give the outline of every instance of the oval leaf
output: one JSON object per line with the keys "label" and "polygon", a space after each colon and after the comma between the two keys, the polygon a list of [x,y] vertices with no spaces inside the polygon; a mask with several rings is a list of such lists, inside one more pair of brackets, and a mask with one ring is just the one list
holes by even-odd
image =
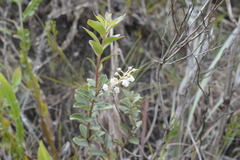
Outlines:
{"label": "oval leaf", "polygon": [[90,128],[92,130],[100,130],[102,128],[98,125],[91,125]]}
{"label": "oval leaf", "polygon": [[89,105],[89,103],[87,99],[83,96],[79,94],[76,94],[74,95],[77,102],[80,102],[86,105]]}
{"label": "oval leaf", "polygon": [[97,42],[100,43],[98,39],[94,33],[83,27],[84,30]]}
{"label": "oval leaf", "polygon": [[90,40],[89,43],[92,48],[94,51],[96,55],[101,55],[103,52],[103,48],[101,44],[97,42]]}
{"label": "oval leaf", "polygon": [[102,36],[106,34],[106,31],[104,27],[100,22],[91,20],[89,20],[88,19],[87,24],[93,28],[95,30]]}
{"label": "oval leaf", "polygon": [[110,148],[112,145],[112,137],[110,135],[106,133],[105,136],[105,143],[107,148]]}
{"label": "oval leaf", "polygon": [[135,138],[131,138],[130,140],[129,138],[129,142],[133,144],[139,144],[139,139]]}
{"label": "oval leaf", "polygon": [[93,111],[102,110],[112,109],[113,107],[113,106],[109,104],[105,104],[103,105],[96,105],[93,107]]}
{"label": "oval leaf", "polygon": [[107,56],[102,59],[101,58],[101,62],[103,62],[114,56],[120,55],[118,54],[114,54],[112,55]]}
{"label": "oval leaf", "polygon": [[80,114],[76,113],[75,113],[70,116],[70,120],[76,120],[86,123],[86,121],[84,117]]}
{"label": "oval leaf", "polygon": [[87,127],[85,125],[81,124],[80,123],[79,130],[80,128],[80,132],[85,139],[87,138]]}
{"label": "oval leaf", "polygon": [[98,150],[91,150],[93,151],[89,151],[88,154],[91,155],[105,156],[107,154],[102,151]]}
{"label": "oval leaf", "polygon": [[74,143],[80,146],[84,146],[88,147],[89,145],[86,139],[85,139],[81,137],[74,137],[73,140]]}
{"label": "oval leaf", "polygon": [[75,91],[79,94],[89,98],[91,98],[89,91],[88,91],[84,89],[76,89]]}
{"label": "oval leaf", "polygon": [[85,104],[81,102],[77,102],[72,106],[75,108],[82,108],[88,111],[90,110],[90,106],[89,105],[85,105]]}
{"label": "oval leaf", "polygon": [[114,35],[117,37],[112,36],[114,37],[108,37],[104,39],[103,43],[105,44],[112,43],[112,42],[122,38],[124,37],[119,35],[121,34],[117,35]]}
{"label": "oval leaf", "polygon": [[121,122],[119,122],[119,124],[122,130],[128,135],[129,133],[127,128],[126,125]]}
{"label": "oval leaf", "polygon": [[99,80],[99,85],[101,86],[106,83],[108,79],[106,75],[102,75]]}

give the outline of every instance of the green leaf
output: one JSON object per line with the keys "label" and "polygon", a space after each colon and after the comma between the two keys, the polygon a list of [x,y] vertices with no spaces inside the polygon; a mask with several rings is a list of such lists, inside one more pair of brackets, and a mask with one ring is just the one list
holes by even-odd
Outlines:
{"label": "green leaf", "polygon": [[16,87],[16,91],[14,91],[15,94],[17,90],[17,86],[21,83],[22,77],[21,68],[19,67],[17,68],[16,68],[12,75],[12,77],[11,79],[13,86],[11,86],[15,89]]}
{"label": "green leaf", "polygon": [[105,103],[107,104],[99,105],[94,105],[93,110],[93,111],[102,110],[112,109],[114,107],[112,105]]}
{"label": "green leaf", "polygon": [[112,43],[107,43],[109,44],[105,44],[103,47],[103,51],[104,50]]}
{"label": "green leaf", "polygon": [[124,18],[126,14],[123,15],[113,20],[112,22],[116,22],[114,23],[109,23],[109,25],[107,24],[106,23],[107,27],[107,31],[108,31],[113,28],[121,22]]}
{"label": "green leaf", "polygon": [[118,34],[111,37],[108,37],[104,39],[103,44],[105,44],[112,43],[112,42],[122,38],[124,37],[119,35],[121,34]]}
{"label": "green leaf", "polygon": [[141,94],[134,94],[134,99],[133,97],[132,103],[136,103],[138,101],[142,98],[140,95]]}
{"label": "green leaf", "polygon": [[107,12],[105,13],[105,17],[106,21],[109,21],[107,22],[111,21],[112,14],[111,14]]}
{"label": "green leaf", "polygon": [[96,55],[101,55],[103,52],[103,47],[100,43],[90,40],[89,43],[92,48],[94,51]]}
{"label": "green leaf", "polygon": [[83,27],[84,30],[97,42],[100,43],[99,40],[94,33]]}
{"label": "green leaf", "polygon": [[17,27],[18,32],[17,33],[18,36],[21,41],[20,43],[21,51],[20,50],[21,54],[26,55],[27,55],[27,52],[30,48],[30,33],[28,29],[25,29],[21,27]]}
{"label": "green leaf", "polygon": [[9,113],[10,115],[13,119],[16,124],[16,133],[17,143],[19,144],[18,148],[20,153],[23,151],[23,147],[22,147],[24,135],[24,130],[22,122],[20,118],[20,108],[19,103],[10,85],[1,72],[0,75],[0,97],[5,98],[6,98],[9,105],[10,105],[10,109]]}
{"label": "green leaf", "polygon": [[127,126],[121,122],[119,122],[119,124],[122,130],[128,135],[129,134]]}
{"label": "green leaf", "polygon": [[129,142],[133,144],[137,144],[138,146],[139,142],[139,139],[135,138],[131,138],[130,140],[129,138]]}
{"label": "green leaf", "polygon": [[129,98],[132,96],[133,96],[134,92],[132,90],[131,92],[126,90],[123,90],[124,95]]}
{"label": "green leaf", "polygon": [[104,144],[104,141],[102,137],[98,136],[95,137],[97,141],[98,141],[102,144]]}
{"label": "green leaf", "polygon": [[130,100],[127,98],[123,98],[125,99],[122,99],[119,101],[127,106],[130,106]]}
{"label": "green leaf", "polygon": [[96,66],[94,62],[89,58],[87,58],[91,63],[92,64],[95,69],[96,67]]}
{"label": "green leaf", "polygon": [[103,131],[99,131],[95,134],[100,137],[101,136],[105,134],[105,132]]}
{"label": "green leaf", "polygon": [[41,160],[52,160],[51,156],[50,155],[47,150],[42,141],[39,142],[38,155],[38,159]]}
{"label": "green leaf", "polygon": [[84,89],[76,89],[75,91],[79,94],[89,98],[91,98],[91,96],[89,92],[90,91],[88,91]]}
{"label": "green leaf", "polygon": [[117,140],[119,139],[114,139],[113,141],[121,146],[125,145],[124,144],[124,142]]}
{"label": "green leaf", "polygon": [[97,118],[93,117],[90,117],[86,116],[85,119],[86,122],[92,122]]}
{"label": "green leaf", "polygon": [[91,86],[95,86],[96,82],[95,80],[88,78],[87,79],[88,85]]}
{"label": "green leaf", "polygon": [[115,56],[120,55],[118,54],[112,54],[114,55],[110,55],[103,58],[101,60],[102,63],[112,57]]}
{"label": "green leaf", "polygon": [[96,15],[94,13],[95,16],[102,25],[105,26],[105,21],[104,16],[103,18],[100,14]]}
{"label": "green leaf", "polygon": [[80,121],[86,123],[87,122],[84,117],[80,114],[76,113],[75,113],[70,116],[70,120],[75,120]]}
{"label": "green leaf", "polygon": [[99,73],[103,68],[103,64],[101,62],[98,70]]}
{"label": "green leaf", "polygon": [[81,124],[80,124],[79,128],[80,130],[81,135],[82,133],[83,138],[85,138],[86,140],[87,136],[87,127],[85,125]]}
{"label": "green leaf", "polygon": [[12,34],[13,32],[14,34],[14,31],[10,29],[0,27],[0,32],[2,32],[6,34],[11,36]]}
{"label": "green leaf", "polygon": [[142,121],[138,121],[136,124],[137,129],[138,128],[142,125]]}
{"label": "green leaf", "polygon": [[107,154],[102,151],[98,150],[91,150],[93,151],[89,151],[88,154],[91,155],[105,156]]}
{"label": "green leaf", "polygon": [[107,148],[111,148],[112,144],[112,137],[108,134],[106,132],[105,137],[105,144]]}
{"label": "green leaf", "polygon": [[43,1],[41,0],[31,0],[30,4],[29,2],[28,5],[24,12],[23,13],[23,20],[27,20],[25,19],[33,15],[38,8],[39,4]]}
{"label": "green leaf", "polygon": [[112,20],[114,21],[110,21],[106,22],[106,26],[112,25],[113,24],[117,24],[119,22],[116,20]]}
{"label": "green leaf", "polygon": [[74,103],[73,107],[76,108],[82,108],[88,111],[90,110],[90,106],[85,104],[81,102],[78,102]]}
{"label": "green leaf", "polygon": [[134,113],[138,113],[141,112],[139,109],[136,108],[132,109],[133,114]]}
{"label": "green leaf", "polygon": [[87,24],[93,28],[95,30],[102,36],[106,34],[106,31],[104,27],[100,22],[91,20],[89,20],[88,19]]}
{"label": "green leaf", "polygon": [[102,128],[98,125],[91,125],[90,128],[92,130],[100,130]]}
{"label": "green leaf", "polygon": [[96,140],[96,135],[94,134],[90,136],[92,137],[89,138],[90,141],[92,141]]}
{"label": "green leaf", "polygon": [[113,20],[114,21],[116,21],[121,22],[124,18],[126,14],[127,13],[123,14],[123,15],[118,17]]}
{"label": "green leaf", "polygon": [[80,146],[84,146],[88,147],[89,145],[86,139],[85,139],[81,137],[74,137],[73,140],[74,143]]}
{"label": "green leaf", "polygon": [[99,79],[99,85],[101,86],[106,83],[108,79],[106,75],[102,75]]}
{"label": "green leaf", "polygon": [[125,113],[129,113],[130,111],[130,109],[124,106],[120,106],[119,109]]}
{"label": "green leaf", "polygon": [[168,151],[165,146],[161,151],[160,154],[160,159],[158,160],[165,160],[168,154]]}
{"label": "green leaf", "polygon": [[80,102],[85,105],[89,105],[89,101],[83,96],[79,94],[76,94],[74,95],[77,102]]}

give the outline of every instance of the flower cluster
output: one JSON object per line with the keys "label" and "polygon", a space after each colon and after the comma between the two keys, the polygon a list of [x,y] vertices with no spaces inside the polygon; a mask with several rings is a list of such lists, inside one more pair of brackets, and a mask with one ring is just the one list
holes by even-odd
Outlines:
{"label": "flower cluster", "polygon": [[121,68],[118,68],[117,72],[114,73],[115,77],[110,80],[110,84],[109,85],[105,84],[103,85],[102,89],[105,91],[111,90],[113,89],[115,93],[119,93],[120,91],[119,87],[117,86],[120,84],[121,84],[125,87],[128,87],[131,81],[132,83],[135,79],[131,74],[136,71],[138,70],[130,66],[126,72],[123,72]]}

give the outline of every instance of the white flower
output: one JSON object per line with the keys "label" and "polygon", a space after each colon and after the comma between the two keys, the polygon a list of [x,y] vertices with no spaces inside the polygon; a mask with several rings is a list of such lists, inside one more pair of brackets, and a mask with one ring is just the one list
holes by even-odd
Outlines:
{"label": "white flower", "polygon": [[136,79],[131,75],[130,76],[127,80],[131,82],[132,82]]}
{"label": "white flower", "polygon": [[122,84],[123,86],[128,87],[130,83],[128,79],[124,79],[123,81],[122,79]]}
{"label": "white flower", "polygon": [[114,89],[115,93],[119,93],[120,92],[119,87],[115,87]]}
{"label": "white flower", "polygon": [[132,70],[132,68],[134,67],[130,66],[129,65],[128,70]]}
{"label": "white flower", "polygon": [[116,78],[112,78],[110,81],[111,85],[114,86],[118,84],[118,79]]}
{"label": "white flower", "polygon": [[108,91],[109,89],[107,84],[104,84],[102,88],[104,91]]}

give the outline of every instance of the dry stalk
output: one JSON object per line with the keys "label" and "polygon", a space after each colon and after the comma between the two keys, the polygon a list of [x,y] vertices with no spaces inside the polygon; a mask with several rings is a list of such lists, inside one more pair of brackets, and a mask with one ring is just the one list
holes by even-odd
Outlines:
{"label": "dry stalk", "polygon": [[[233,40],[230,44],[228,51],[229,55],[228,64],[229,71],[227,72],[225,85],[223,101],[222,108],[223,108],[221,112],[223,113],[223,114],[228,112],[229,106],[233,92],[233,84],[232,75],[234,63],[234,59],[237,52],[238,43],[240,35],[240,16],[239,18],[236,29],[237,29],[237,31],[234,39]],[[210,152],[215,154],[220,145],[220,141],[223,135],[224,131],[228,118],[227,116],[222,116],[222,117],[218,122],[218,127],[219,127],[217,135],[214,140]]]}
{"label": "dry stalk", "polygon": [[[206,38],[203,37],[208,35],[208,28],[211,23],[209,19],[212,14],[218,5],[212,6],[207,13],[206,16],[203,16],[202,12],[207,6],[207,5],[211,6],[211,4],[209,4],[209,0],[205,2],[205,3],[198,13],[198,16],[194,15],[194,9],[193,5],[189,5],[187,12],[185,15],[178,28],[177,26],[175,18],[176,17],[175,12],[175,8],[176,2],[172,0],[171,11],[172,19],[176,32],[176,33],[167,50],[159,62],[157,70],[157,76],[156,74],[158,96],[157,105],[160,106],[165,127],[166,127],[166,134],[169,128],[169,123],[167,118],[165,106],[164,107],[162,92],[161,93],[160,73],[162,69],[164,64],[171,63],[171,59],[177,55],[184,47],[188,46],[188,50],[187,54],[184,58],[180,58],[180,60],[184,60],[188,58],[188,65],[185,77],[185,79],[180,86],[178,100],[178,106],[176,111],[178,120],[180,119],[182,114],[186,109],[189,104],[189,100],[192,95],[190,95],[187,88],[189,88],[193,82],[196,76],[196,72],[198,68],[198,64],[194,63],[194,58],[197,60],[201,58],[200,54],[207,53],[217,48],[217,47],[212,48],[208,48],[209,42],[207,43],[205,42]],[[199,42],[197,46],[193,48],[193,41]],[[157,152],[160,151],[164,142],[158,147]],[[202,18],[200,23],[197,26],[196,23],[199,18]],[[200,53],[200,48],[205,49]],[[198,155],[201,155],[200,150],[198,150]],[[167,149],[171,152],[171,147]],[[157,158],[154,155],[152,159]],[[206,44],[206,47],[201,47]],[[198,56],[200,57],[195,57],[194,54]],[[178,63],[178,60],[174,61]]]}

